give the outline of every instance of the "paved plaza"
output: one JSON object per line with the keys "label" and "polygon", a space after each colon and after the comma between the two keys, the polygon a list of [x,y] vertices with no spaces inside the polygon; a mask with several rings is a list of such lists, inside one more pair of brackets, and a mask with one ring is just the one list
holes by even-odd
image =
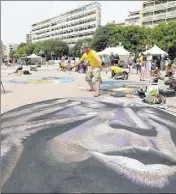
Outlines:
{"label": "paved plaza", "polygon": [[[2,140],[1,148],[2,166],[2,176],[1,174],[2,190],[5,193],[23,193],[27,192],[50,193],[117,193],[174,193],[176,189],[176,146],[176,119],[174,115],[176,111],[174,107],[175,97],[167,99],[167,105],[172,107],[165,111],[141,103],[141,99],[131,94],[126,97],[115,98],[110,96],[109,92],[102,92],[101,96],[97,98],[93,97],[94,92],[89,92],[87,84],[84,79],[85,75],[73,72],[64,72],[57,70],[57,67],[41,67],[39,70],[27,76],[8,75],[9,72],[13,72],[15,68],[11,67],[2,67],[2,80],[6,91],[5,95],[1,90],[1,104],[2,122],[1,130]],[[134,85],[144,84],[139,81],[139,75],[136,75],[134,69],[134,74],[130,75],[129,80]],[[110,73],[102,72],[103,83],[110,81]],[[165,87],[162,83],[160,87]]]}

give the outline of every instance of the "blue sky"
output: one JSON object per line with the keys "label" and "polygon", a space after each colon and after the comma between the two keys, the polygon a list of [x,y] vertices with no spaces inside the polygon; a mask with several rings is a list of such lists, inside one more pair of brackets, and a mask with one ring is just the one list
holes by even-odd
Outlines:
{"label": "blue sky", "polygon": [[[5,44],[10,43],[16,43],[25,42],[26,34],[31,30],[31,24],[50,17],[55,16],[59,14],[69,10],[85,4],[90,3],[90,1],[1,1],[1,39]],[[102,24],[115,20],[116,21],[124,21],[127,16],[129,11],[134,11],[140,9],[141,1],[96,1],[101,4],[102,10]]]}

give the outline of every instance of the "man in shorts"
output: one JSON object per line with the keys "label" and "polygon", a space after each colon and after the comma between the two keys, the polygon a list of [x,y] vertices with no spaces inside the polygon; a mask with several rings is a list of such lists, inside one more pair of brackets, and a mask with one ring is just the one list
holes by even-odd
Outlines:
{"label": "man in shorts", "polygon": [[101,75],[102,62],[98,54],[95,50],[90,49],[89,45],[87,44],[83,44],[83,49],[84,53],[81,58],[80,61],[73,66],[71,67],[73,68],[78,66],[86,60],[88,61],[90,65],[87,70],[85,79],[90,87],[90,90],[88,91],[95,91],[92,81],[92,79],[93,77],[96,83],[96,91],[94,97],[97,97],[101,95],[100,92],[100,86],[102,82]]}

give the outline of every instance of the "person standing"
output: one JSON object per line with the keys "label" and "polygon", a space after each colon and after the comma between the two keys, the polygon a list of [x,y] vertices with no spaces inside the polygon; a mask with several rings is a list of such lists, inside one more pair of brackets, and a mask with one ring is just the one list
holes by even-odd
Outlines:
{"label": "person standing", "polygon": [[115,58],[114,54],[113,53],[112,51],[110,55],[110,60],[111,66],[114,66]]}
{"label": "person standing", "polygon": [[153,58],[151,54],[149,52],[146,59],[146,68],[147,74],[150,72],[151,68],[151,66]]}
{"label": "person standing", "polygon": [[138,55],[136,58],[135,64],[136,62],[136,69],[137,73],[136,71],[137,75],[139,73],[140,75],[141,71],[141,67],[139,57]]}
{"label": "person standing", "polygon": [[140,66],[141,64],[141,72],[140,77],[140,81],[145,81],[144,76],[145,76],[146,68],[146,60],[145,62],[144,58],[140,59],[142,60]]}
{"label": "person standing", "polygon": [[117,66],[119,62],[120,58],[119,58],[118,54],[116,54],[114,60],[115,65]]}
{"label": "person standing", "polygon": [[110,64],[110,57],[107,55],[104,56],[104,61],[106,70],[106,74],[108,72]]}
{"label": "person standing", "polygon": [[100,92],[100,86],[102,82],[101,76],[102,62],[98,54],[95,50],[90,49],[89,45],[87,44],[83,44],[83,47],[84,53],[78,63],[77,63],[70,68],[72,68],[76,67],[82,63],[83,61],[87,60],[89,62],[90,66],[89,65],[86,74],[85,79],[90,87],[90,90],[88,91],[95,91],[92,81],[93,77],[96,83],[96,91],[94,97],[99,97],[101,95]]}
{"label": "person standing", "polygon": [[132,73],[133,66],[134,60],[132,55],[130,54],[128,59],[128,63],[129,73]]}
{"label": "person standing", "polygon": [[160,54],[157,58],[155,64],[156,62],[156,67],[158,67],[158,69],[161,69],[161,57]]}

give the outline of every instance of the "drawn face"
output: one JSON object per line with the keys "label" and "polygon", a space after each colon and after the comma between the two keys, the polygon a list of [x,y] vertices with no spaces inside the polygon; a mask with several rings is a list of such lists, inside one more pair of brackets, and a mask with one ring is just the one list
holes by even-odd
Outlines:
{"label": "drawn face", "polygon": [[[176,130],[175,117],[159,110],[138,104],[120,102],[113,98],[73,98],[71,99],[58,99],[46,101],[29,105],[10,111],[2,116],[2,138],[1,155],[3,163],[2,181],[3,183],[2,192],[12,191],[37,191],[42,192],[45,187],[45,192],[52,188],[52,192],[94,192],[140,192],[140,193],[152,191],[160,192],[163,191],[168,192],[176,190],[175,182],[176,178]],[[25,186],[20,188],[21,183]]]}

